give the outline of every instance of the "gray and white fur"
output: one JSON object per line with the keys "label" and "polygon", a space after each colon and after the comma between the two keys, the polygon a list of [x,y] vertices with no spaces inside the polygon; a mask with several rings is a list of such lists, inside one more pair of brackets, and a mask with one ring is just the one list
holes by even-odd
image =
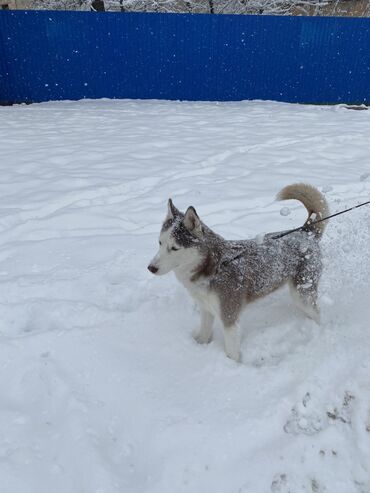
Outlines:
{"label": "gray and white fur", "polygon": [[305,229],[277,239],[272,239],[275,234],[268,234],[260,241],[256,240],[229,241],[214,232],[201,221],[194,207],[189,207],[185,213],[180,212],[169,198],[167,215],[161,229],[159,240],[159,250],[147,268],[154,274],[161,276],[173,270],[178,279],[188,290],[199,306],[201,314],[200,329],[193,334],[198,343],[207,343],[211,341],[214,318],[219,316],[223,327],[226,356],[240,362],[240,334],[239,321],[242,310],[251,302],[268,294],[288,283],[294,300],[307,316],[319,322],[319,309],[317,303],[318,285],[322,270],[321,252],[319,242],[325,226],[325,221],[311,226],[310,221],[328,216],[329,210],[325,198],[316,188],[306,184],[294,184],[286,187],[277,195],[279,200],[295,199],[301,201],[308,211],[308,218],[305,224]]}

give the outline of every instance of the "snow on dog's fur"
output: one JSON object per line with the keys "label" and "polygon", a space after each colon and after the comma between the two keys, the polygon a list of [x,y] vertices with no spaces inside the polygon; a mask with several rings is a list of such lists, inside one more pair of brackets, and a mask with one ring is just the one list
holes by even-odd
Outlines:
{"label": "snow on dog's fur", "polygon": [[325,226],[324,222],[314,225],[309,225],[312,219],[326,216],[329,212],[326,201],[322,194],[312,186],[304,184],[293,184],[284,188],[278,195],[278,200],[296,199],[304,203],[309,215],[305,229],[278,239],[273,238],[274,234],[266,235],[262,241],[251,240],[229,241],[216,234],[201,221],[194,207],[189,207],[185,213],[180,212],[169,198],[167,215],[161,229],[159,240],[159,250],[147,268],[155,275],[164,275],[173,270],[178,279],[186,288],[199,305],[201,313],[200,329],[193,335],[199,343],[209,343],[212,337],[212,327],[215,315],[222,320],[226,355],[236,361],[240,361],[240,332],[238,323],[242,309],[249,303],[270,293],[286,283],[289,283],[294,300],[308,316],[319,322],[319,310],[317,304],[318,285],[322,269],[321,254],[319,241]]}

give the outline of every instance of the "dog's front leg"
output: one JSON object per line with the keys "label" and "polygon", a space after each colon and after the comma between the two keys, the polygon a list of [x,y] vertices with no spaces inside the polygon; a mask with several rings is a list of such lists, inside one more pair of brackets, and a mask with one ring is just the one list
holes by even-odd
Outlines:
{"label": "dog's front leg", "polygon": [[225,351],[227,356],[237,362],[240,362],[241,358],[240,344],[241,342],[240,328],[238,323],[236,322],[231,325],[223,326],[224,337]]}
{"label": "dog's front leg", "polygon": [[214,315],[207,311],[202,307],[200,307],[201,315],[201,320],[200,329],[193,332],[193,337],[198,343],[205,344],[209,343],[212,340],[213,330]]}
{"label": "dog's front leg", "polygon": [[[241,344],[241,333],[239,325],[239,318],[242,306],[242,300],[240,296],[237,296],[235,292],[229,292],[227,291],[222,293],[220,307],[221,319],[223,323],[223,327],[225,350],[227,356],[237,362],[241,361],[241,352],[240,348]],[[227,282],[224,282],[222,287],[227,286]]]}

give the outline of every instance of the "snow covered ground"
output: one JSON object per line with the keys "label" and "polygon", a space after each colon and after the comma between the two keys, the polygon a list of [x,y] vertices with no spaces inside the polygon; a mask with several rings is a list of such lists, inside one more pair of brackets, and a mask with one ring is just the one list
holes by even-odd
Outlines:
{"label": "snow covered ground", "polygon": [[265,102],[215,103],[103,101],[63,102],[0,108],[0,493],[10,493],[370,493],[370,210],[367,206],[332,220],[324,234],[325,268],[321,286],[322,326],[318,327],[295,309],[285,288],[251,306],[243,317],[243,364],[237,364],[225,357],[219,331],[209,346],[196,345],[190,334],[198,323],[198,314],[187,294],[171,274],[157,279],[145,269],[157,248],[157,238],[169,196],[181,210],[192,204],[205,222],[225,237],[237,239],[301,225],[306,215],[300,203],[275,203],[275,194],[287,184],[302,180],[317,186],[326,194],[332,213],[370,199],[370,111],[350,111],[342,107],[314,107]]}

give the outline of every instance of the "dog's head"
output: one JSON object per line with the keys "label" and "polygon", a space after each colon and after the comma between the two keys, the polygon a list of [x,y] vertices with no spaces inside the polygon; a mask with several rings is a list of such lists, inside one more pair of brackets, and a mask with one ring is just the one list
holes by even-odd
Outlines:
{"label": "dog's head", "polygon": [[171,199],[169,199],[167,215],[163,223],[159,238],[159,250],[148,266],[149,271],[157,275],[163,275],[175,269],[186,268],[190,269],[198,263],[201,256],[199,250],[203,236],[203,226],[193,206],[189,207],[185,214],[179,211],[174,205]]}

